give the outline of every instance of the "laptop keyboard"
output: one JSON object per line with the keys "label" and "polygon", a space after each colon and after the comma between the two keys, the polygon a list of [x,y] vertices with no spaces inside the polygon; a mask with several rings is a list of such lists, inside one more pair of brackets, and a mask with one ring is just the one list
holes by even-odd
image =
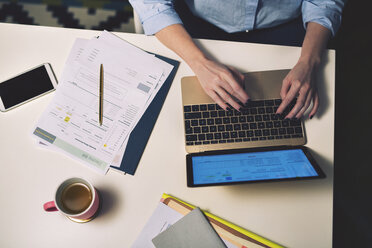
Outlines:
{"label": "laptop keyboard", "polygon": [[203,145],[223,143],[249,142],[256,141],[299,138],[303,137],[303,133],[301,120],[295,119],[285,119],[285,117],[294,106],[295,99],[281,115],[275,114],[276,111],[281,102],[281,98],[268,100],[250,101],[239,111],[233,109],[225,111],[216,104],[210,104],[190,105],[184,106],[185,133],[186,137],[186,145]]}

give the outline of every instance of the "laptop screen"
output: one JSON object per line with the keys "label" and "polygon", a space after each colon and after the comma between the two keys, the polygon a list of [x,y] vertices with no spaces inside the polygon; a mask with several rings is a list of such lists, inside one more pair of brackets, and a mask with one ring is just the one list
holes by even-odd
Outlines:
{"label": "laptop screen", "polygon": [[224,184],[244,182],[290,179],[309,178],[320,176],[317,170],[315,169],[304,150],[300,148],[290,149],[248,152],[243,152],[228,154],[211,154],[192,156],[192,181],[194,186],[216,184]]}

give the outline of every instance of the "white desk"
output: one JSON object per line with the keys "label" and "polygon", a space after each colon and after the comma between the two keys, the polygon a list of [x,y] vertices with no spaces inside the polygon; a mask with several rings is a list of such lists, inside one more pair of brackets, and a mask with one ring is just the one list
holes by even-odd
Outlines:
{"label": "white desk", "polygon": [[[171,194],[282,245],[292,247],[331,247],[332,240],[333,174],[335,51],[327,51],[326,62],[319,74],[321,97],[321,119],[317,116],[305,124],[308,141],[307,146],[311,148],[315,157],[327,175],[326,179],[318,180],[252,184],[224,187],[186,188],[185,155],[181,103],[180,79],[184,76],[193,74],[187,64],[182,61],[135,175],[125,175],[111,171],[104,177],[62,154],[39,148],[30,131],[53,96],[53,93],[36,100],[6,113],[0,113],[0,203],[0,247],[128,247],[133,243],[157,205],[163,193]],[[60,76],[66,59],[75,38],[89,38],[101,32],[92,31],[8,24],[0,24],[0,81],[29,68],[45,62],[50,62],[57,76]],[[199,40],[200,45],[210,54],[220,61],[244,71],[251,71],[290,68],[295,64],[300,53],[300,48],[205,40]],[[103,196],[103,207],[100,215],[92,222],[85,224],[75,224],[58,213],[45,213],[42,207],[43,203],[52,200],[56,186],[65,179],[74,176],[88,178],[99,189]],[[179,57],[165,47],[153,37],[136,34],[117,33],[119,36],[144,49],[181,61]]]}

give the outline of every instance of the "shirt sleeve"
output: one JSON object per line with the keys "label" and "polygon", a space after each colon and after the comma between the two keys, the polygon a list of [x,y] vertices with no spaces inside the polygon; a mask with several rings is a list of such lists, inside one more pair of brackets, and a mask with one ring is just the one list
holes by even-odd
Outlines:
{"label": "shirt sleeve", "polygon": [[339,28],[341,23],[342,11],[346,0],[304,0],[302,6],[302,16],[305,29],[308,22],[314,22],[319,24],[327,28],[331,31],[333,37]]}
{"label": "shirt sleeve", "polygon": [[146,35],[152,35],[156,33],[162,29],[170,25],[175,24],[183,24],[180,18],[176,12],[173,6],[173,0],[129,0],[132,6],[137,13],[139,17]]}

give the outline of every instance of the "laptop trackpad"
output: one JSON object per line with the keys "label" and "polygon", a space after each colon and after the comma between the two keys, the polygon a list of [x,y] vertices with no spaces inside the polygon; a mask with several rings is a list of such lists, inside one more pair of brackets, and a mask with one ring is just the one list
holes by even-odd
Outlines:
{"label": "laptop trackpad", "polygon": [[290,70],[286,69],[284,70],[263,71],[255,72],[245,73],[244,89],[252,100],[271,99],[280,98],[280,92],[283,80]]}

